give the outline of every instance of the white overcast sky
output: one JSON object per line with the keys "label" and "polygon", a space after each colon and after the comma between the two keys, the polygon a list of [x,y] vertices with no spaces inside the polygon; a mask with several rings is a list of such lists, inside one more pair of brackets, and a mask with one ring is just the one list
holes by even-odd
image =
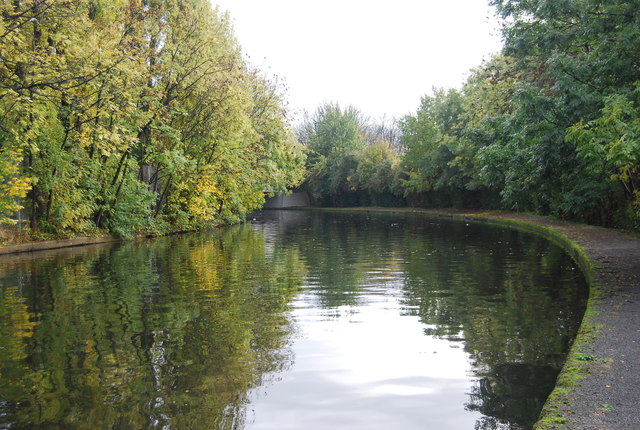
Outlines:
{"label": "white overcast sky", "polygon": [[423,95],[430,94],[433,87],[460,87],[469,71],[501,49],[501,39],[493,11],[484,0],[211,0],[212,4],[230,13],[238,41],[252,64],[284,81],[288,87],[287,96],[291,109],[297,117],[302,110],[313,112],[322,102],[337,102],[343,107],[351,105],[372,118],[398,117],[415,112]]}

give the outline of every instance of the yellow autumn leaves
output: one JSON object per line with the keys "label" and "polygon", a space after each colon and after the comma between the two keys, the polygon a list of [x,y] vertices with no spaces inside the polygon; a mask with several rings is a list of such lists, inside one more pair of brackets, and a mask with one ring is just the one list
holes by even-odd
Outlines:
{"label": "yellow autumn leaves", "polygon": [[288,126],[281,85],[245,62],[227,17],[213,8],[207,0],[84,0],[68,2],[30,0],[21,2],[2,2],[0,13],[0,219],[13,223],[21,206],[31,229],[54,233],[105,230],[127,236],[138,230],[164,231],[168,229],[197,228],[208,223],[234,221],[263,204],[265,188],[282,192],[302,179],[304,155]]}

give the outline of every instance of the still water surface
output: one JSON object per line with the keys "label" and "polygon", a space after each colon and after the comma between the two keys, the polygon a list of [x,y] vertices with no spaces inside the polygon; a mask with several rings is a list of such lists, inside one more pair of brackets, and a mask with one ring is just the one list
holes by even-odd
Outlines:
{"label": "still water surface", "polygon": [[0,259],[0,428],[235,429],[527,429],[532,426],[560,368],[585,308],[586,289],[583,277],[572,260],[556,245],[530,234],[488,226],[432,219],[410,214],[343,214],[271,211],[256,215],[249,223],[206,234],[184,235],[143,242],[86,248]]}

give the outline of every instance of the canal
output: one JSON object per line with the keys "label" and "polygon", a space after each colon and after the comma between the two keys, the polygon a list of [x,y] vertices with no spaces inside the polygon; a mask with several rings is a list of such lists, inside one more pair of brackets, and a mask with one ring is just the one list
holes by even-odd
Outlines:
{"label": "canal", "polygon": [[586,305],[587,289],[581,270],[559,246],[529,233],[487,225],[433,219],[417,214],[268,211],[252,215],[247,223],[209,232],[11,257],[0,259],[0,428],[121,429],[530,429],[553,385],[577,330]]}

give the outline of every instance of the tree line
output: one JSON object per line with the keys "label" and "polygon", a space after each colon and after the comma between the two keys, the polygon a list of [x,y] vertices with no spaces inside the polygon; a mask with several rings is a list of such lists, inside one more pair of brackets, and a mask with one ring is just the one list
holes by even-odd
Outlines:
{"label": "tree line", "polygon": [[207,0],[13,0],[0,3],[0,223],[15,223],[19,214],[33,232],[55,233],[108,231],[124,235],[143,230],[160,232],[196,228],[212,223],[235,221],[263,204],[265,190],[282,191],[297,184],[302,178],[304,154],[288,124],[282,86],[246,62],[233,33],[228,16],[213,8]]}
{"label": "tree line", "polygon": [[372,127],[356,109],[329,103],[322,106],[304,121],[299,134],[309,150],[307,161],[309,174],[304,186],[323,204],[408,204],[420,206],[452,206],[517,210],[606,225],[637,228],[640,220],[640,4],[638,0],[572,0],[564,2],[491,0],[503,22],[504,50],[472,71],[462,89],[434,89],[432,94],[424,96],[417,111],[392,125],[394,139],[369,133]]}
{"label": "tree line", "polygon": [[461,89],[437,89],[422,98],[418,111],[398,120],[369,121],[358,109],[327,102],[303,119],[294,133],[288,118],[283,85],[246,63],[227,17],[204,0],[15,0],[0,3],[0,223],[23,221],[31,231],[57,234],[107,231],[127,236],[137,231],[162,232],[197,228],[214,223],[233,222],[262,205],[266,191],[276,193],[301,185],[322,205],[407,205],[437,207],[450,206],[525,211],[611,226],[638,228],[640,217],[640,0],[569,0],[564,2],[491,0],[503,22],[504,50],[472,71]]}

